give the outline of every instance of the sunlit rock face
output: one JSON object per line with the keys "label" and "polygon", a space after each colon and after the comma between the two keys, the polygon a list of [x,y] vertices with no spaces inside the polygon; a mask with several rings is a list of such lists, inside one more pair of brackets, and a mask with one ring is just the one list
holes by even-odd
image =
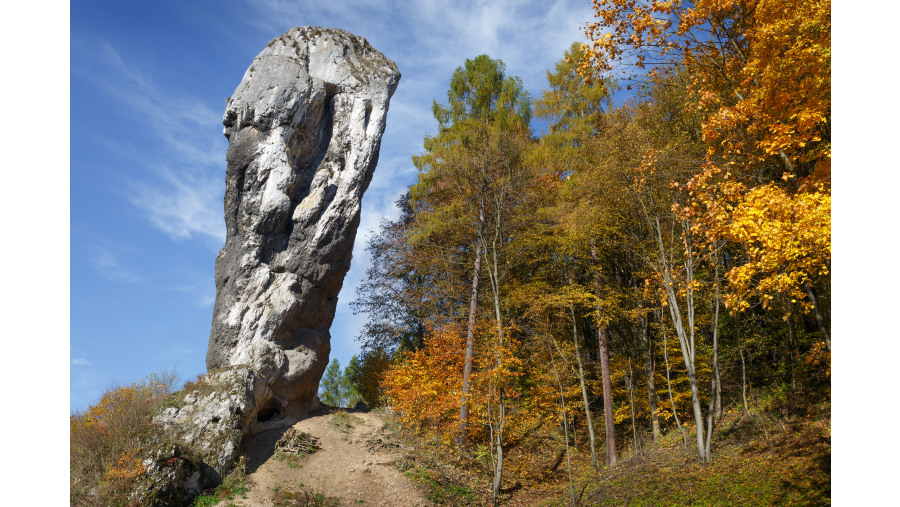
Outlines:
{"label": "sunlit rock face", "polygon": [[255,58],[229,102],[223,122],[228,143],[225,199],[226,243],[217,256],[215,273],[217,292],[207,358],[208,375],[191,388],[180,391],[154,419],[160,430],[152,451],[142,462],[146,470],[132,496],[142,506],[188,505],[196,494],[219,483],[238,463],[240,447],[246,435],[289,425],[318,405],[317,390],[330,353],[329,332],[343,280],[348,269],[360,216],[361,198],[373,176],[389,103],[400,77],[397,67],[363,40],[342,30],[303,27],[293,29],[273,41]]}
{"label": "sunlit rock face", "polygon": [[266,425],[295,417],[316,406],[319,381],[328,363],[331,326],[344,277],[350,266],[352,250],[360,217],[361,199],[374,173],[390,99],[401,77],[395,64],[369,45],[366,40],[341,30],[300,26],[272,41],[253,61],[228,103],[223,122],[228,140],[225,206],[226,243],[217,256],[215,271],[217,291],[207,357],[208,370],[247,365],[255,374],[254,402],[248,408],[249,423]]}

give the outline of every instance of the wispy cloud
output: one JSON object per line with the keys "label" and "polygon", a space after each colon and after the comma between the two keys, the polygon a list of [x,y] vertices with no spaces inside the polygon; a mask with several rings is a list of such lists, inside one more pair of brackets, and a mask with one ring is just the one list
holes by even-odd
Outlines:
{"label": "wispy cloud", "polygon": [[225,229],[221,206],[222,196],[223,178],[212,178],[204,174],[177,173],[165,167],[158,167],[158,178],[152,182],[130,179],[126,180],[130,190],[126,198],[134,205],[145,211],[152,224],[175,240],[190,239],[197,235],[209,237],[221,244],[225,237]]}
{"label": "wispy cloud", "polygon": [[71,359],[71,365],[82,366],[88,366],[92,364],[86,359],[78,357]]}
{"label": "wispy cloud", "polygon": [[129,169],[120,173],[138,176],[121,177],[124,182],[121,191],[128,201],[142,212],[151,224],[175,240],[206,238],[218,246],[224,241],[225,231],[221,205],[224,188],[222,169],[226,144],[221,134],[221,113],[202,101],[179,90],[164,89],[152,81],[152,72],[135,64],[106,42],[95,43],[90,69],[100,69],[96,72],[80,71],[79,76],[93,85],[139,120],[161,149],[148,147],[129,153],[129,157],[139,170]]}
{"label": "wispy cloud", "polygon": [[[582,0],[563,0],[539,2],[528,0],[421,1],[413,2],[390,0],[375,3],[364,1],[299,3],[286,0],[255,0],[252,4],[257,5],[256,16],[247,21],[254,27],[276,35],[298,24],[328,24],[341,23],[339,27],[368,38],[376,48],[397,62],[401,71],[411,66],[417,69],[452,70],[469,58],[485,53],[505,61],[514,75],[521,75],[530,89],[542,86],[545,80],[544,71],[560,58],[571,42],[584,39],[582,28],[592,17],[592,7]],[[440,92],[450,75],[432,74]],[[374,33],[371,27],[382,25],[397,27],[392,30],[380,30]],[[434,90],[430,87],[425,87],[426,94]]]}
{"label": "wispy cloud", "polygon": [[105,278],[111,281],[125,283],[137,283],[142,281],[142,277],[129,268],[123,265],[119,258],[120,254],[117,250],[121,250],[109,241],[95,239],[87,241],[88,253],[91,264],[96,271]]}

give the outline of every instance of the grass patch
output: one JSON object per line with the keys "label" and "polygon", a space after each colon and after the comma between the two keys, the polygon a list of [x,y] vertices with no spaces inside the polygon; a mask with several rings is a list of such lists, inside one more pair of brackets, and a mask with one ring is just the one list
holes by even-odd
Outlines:
{"label": "grass patch", "polygon": [[274,493],[272,497],[272,502],[275,507],[339,507],[341,504],[339,499],[334,497],[328,497],[322,493],[319,493],[304,489],[300,491],[286,491],[279,488]]}
{"label": "grass patch", "polygon": [[603,470],[599,479],[588,487],[588,504],[649,506],[662,505],[682,506],[749,505],[830,505],[830,420],[788,419],[783,426],[772,424],[769,430],[769,443],[760,425],[735,411],[725,418],[722,429],[714,436],[713,463],[705,465],[697,464],[695,454],[681,450],[679,439],[672,434],[646,451],[624,460],[616,468]]}
{"label": "grass patch", "polygon": [[478,487],[483,471],[471,454],[441,445],[439,441],[426,439],[399,425],[394,416],[384,413],[382,417],[387,430],[395,434],[398,444],[391,444],[403,453],[403,457],[394,462],[394,466],[411,480],[428,500],[438,505],[467,505],[486,504],[490,499],[490,493],[488,489]]}
{"label": "grass patch", "polygon": [[[574,492],[580,505],[676,506],[761,505],[830,505],[830,412],[826,407],[808,411],[817,416],[793,416],[776,420],[770,417],[746,417],[741,409],[728,412],[718,424],[713,437],[713,463],[705,465],[698,464],[695,449],[683,450],[680,431],[671,428],[657,443],[646,433],[641,451],[636,452],[629,443],[632,439],[619,437],[619,464],[613,468],[603,467],[598,474],[591,468],[589,448],[582,434],[577,447],[570,447]],[[398,469],[412,479],[432,503],[443,505],[490,504],[492,469],[484,449],[460,450],[399,427],[397,433],[405,457],[394,462]],[[500,502],[518,505],[571,505],[564,442],[557,428],[548,426],[507,450]],[[605,451],[601,438],[597,450],[602,462]],[[385,416],[386,426],[391,426],[389,416]]]}
{"label": "grass patch", "polygon": [[414,469],[406,471],[405,475],[423,487],[426,497],[431,501],[437,504],[444,505],[467,505],[473,502],[475,498],[473,490],[467,487],[454,484],[448,480],[437,471],[424,468],[415,467]]}
{"label": "grass patch", "polygon": [[246,494],[249,489],[249,480],[245,474],[243,466],[238,466],[235,470],[224,479],[221,484],[213,490],[205,492],[194,499],[191,507],[206,507],[215,505],[224,500],[232,500],[237,497],[246,498]]}
{"label": "grass patch", "polygon": [[355,415],[342,410],[337,410],[332,413],[331,424],[337,429],[342,432],[347,433],[351,432],[353,428],[364,423],[363,419]]}

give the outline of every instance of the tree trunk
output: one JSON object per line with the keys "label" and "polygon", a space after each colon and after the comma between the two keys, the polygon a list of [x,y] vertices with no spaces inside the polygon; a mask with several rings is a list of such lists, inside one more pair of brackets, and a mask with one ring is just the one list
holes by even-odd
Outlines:
{"label": "tree trunk", "polygon": [[633,435],[633,441],[634,451],[638,453],[639,449],[636,428],[636,423],[634,403],[634,386],[633,371],[631,363],[631,358],[628,358],[629,374],[626,378],[626,384],[629,394]]}
{"label": "tree trunk", "polygon": [[574,486],[571,469],[571,462],[569,450],[568,429],[567,414],[566,416],[563,385],[553,358],[553,353],[548,344],[545,343],[558,384],[560,396],[561,420],[562,418],[565,439],[567,467],[570,489],[570,493],[572,501],[572,506],[576,505],[574,493]]}
{"label": "tree trunk", "polygon": [[825,321],[817,301],[813,287],[809,284],[805,284],[806,291],[813,305],[816,321],[820,331],[822,334],[827,346],[828,350],[831,351],[830,338],[827,330]]}
{"label": "tree trunk", "polygon": [[793,392],[797,390],[796,384],[794,360],[795,356],[795,351],[797,351],[793,320],[793,315],[788,315],[788,330],[790,345],[789,360],[788,364],[791,377],[791,384]]}
{"label": "tree trunk", "polygon": [[714,425],[714,421],[715,401],[718,395],[717,387],[718,369],[718,328],[720,307],[718,269],[718,257],[716,253],[713,258],[715,265],[714,274],[715,294],[715,307],[712,333],[713,361],[713,369],[711,379],[711,389],[710,402],[708,412],[708,422],[705,448],[706,458],[707,462],[711,461],[711,442]]}
{"label": "tree trunk", "polygon": [[654,443],[660,438],[661,434],[658,416],[657,397],[656,395],[654,373],[655,367],[655,360],[653,350],[653,343],[649,333],[648,319],[646,313],[639,318],[640,335],[643,346],[645,369],[647,380],[648,399],[653,437]]}
{"label": "tree trunk", "polygon": [[671,385],[670,372],[667,351],[667,341],[668,341],[664,323],[661,317],[661,312],[658,312],[658,319],[662,326],[663,333],[664,357],[666,368],[666,377],[669,396],[673,414],[676,424],[682,435],[683,439],[683,447],[686,452],[687,450],[687,436],[677,414],[676,404],[675,406]]}
{"label": "tree trunk", "polygon": [[[689,340],[681,319],[680,311],[674,290],[670,283],[667,288],[670,311],[681,347],[682,353],[690,384],[696,431],[696,437],[698,448],[698,457],[701,462],[705,462],[706,458],[704,442],[703,418],[694,366],[693,325],[691,325],[691,335]],[[689,311],[691,310],[692,300],[687,303]]]}
{"label": "tree trunk", "polygon": [[[469,380],[472,373],[474,352],[474,331],[476,319],[478,294],[480,281],[481,261],[482,255],[480,241],[476,241],[476,249],[475,264],[473,270],[472,287],[469,314],[465,358],[462,387],[462,395],[459,419],[459,434],[457,438],[457,444],[462,447],[466,442],[468,423],[468,410]],[[482,207],[481,219],[483,222],[483,202]],[[478,227],[483,227],[480,223]]]}
{"label": "tree trunk", "polygon": [[500,420],[501,422],[496,431],[496,449],[495,472],[493,482],[493,500],[495,505],[499,505],[499,495],[502,478],[504,458],[503,455],[502,438],[503,422],[505,419],[505,406],[501,396],[501,400],[499,408],[500,412]]}
{"label": "tree trunk", "polygon": [[599,466],[596,454],[595,445],[595,437],[586,386],[583,365],[580,355],[579,340],[579,335],[576,317],[574,312],[574,308],[570,305],[570,310],[573,320],[573,339],[575,346],[575,352],[579,375],[580,385],[583,399],[586,421],[589,437],[589,441],[593,470],[599,470]]}
{"label": "tree trunk", "polygon": [[702,413],[702,408],[699,397],[699,393],[694,369],[690,368],[688,372],[692,397],[692,404],[694,415],[696,431],[696,437],[698,448],[698,457],[701,462],[707,462],[707,457],[705,451],[704,432],[703,425],[704,419]]}
{"label": "tree trunk", "polygon": [[[685,238],[685,251],[686,257],[684,261],[685,273],[685,308],[687,312],[688,324],[686,331],[683,321],[670,265],[665,254],[661,228],[657,219],[656,223],[657,243],[659,253],[657,271],[661,275],[667,294],[668,305],[681,349],[690,384],[695,422],[699,461],[704,462],[708,460],[705,452],[702,410],[695,372],[695,339],[693,287],[693,263],[691,245],[688,237]],[[682,224],[683,229],[686,235],[689,230],[689,224]]]}
{"label": "tree trunk", "polygon": [[[609,363],[607,328],[604,315],[599,302],[596,307],[598,330],[598,337],[601,367],[601,378],[602,382],[607,454],[606,461],[607,466],[612,466],[616,464],[616,455],[615,436],[614,417],[612,401],[612,390]],[[592,239],[591,252],[593,261],[596,265],[598,257]],[[595,275],[595,295],[600,299],[599,281]]]}
{"label": "tree trunk", "polygon": [[717,368],[715,374],[715,379],[716,385],[715,394],[716,403],[715,407],[716,419],[720,421],[723,416],[722,405],[722,393],[720,373],[720,368]]}
{"label": "tree trunk", "polygon": [[746,393],[747,389],[746,374],[746,368],[744,355],[742,346],[739,346],[739,348],[742,366],[742,399],[745,411],[745,414],[749,417],[751,416],[748,405]]}
{"label": "tree trunk", "polygon": [[[500,215],[496,215],[496,220],[494,224],[494,236],[491,244],[490,255],[487,259],[487,265],[494,305],[498,345],[499,345],[496,363],[498,369],[503,365],[503,348],[505,344],[499,300],[499,272],[497,251],[500,238]],[[499,394],[497,426],[495,430],[490,407],[490,394],[488,410],[491,429],[492,445],[496,445],[495,473],[493,483],[493,499],[496,506],[499,502],[499,494],[501,483],[504,463],[502,441],[503,430],[505,425],[505,410],[504,387],[502,383],[497,388]],[[488,245],[482,236],[482,245],[486,255],[488,253]],[[490,390],[494,389],[492,380]]]}

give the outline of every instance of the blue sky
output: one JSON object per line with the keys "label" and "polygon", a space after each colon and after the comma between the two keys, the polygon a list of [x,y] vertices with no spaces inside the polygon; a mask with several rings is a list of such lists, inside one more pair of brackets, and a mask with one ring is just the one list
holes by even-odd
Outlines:
{"label": "blue sky", "polygon": [[509,75],[519,75],[535,98],[546,85],[546,73],[574,40],[583,40],[582,26],[591,18],[590,3],[584,0],[463,2],[251,1],[151,1],[72,3],[70,17],[70,410],[84,410],[112,385],[134,382],[155,371],[174,368],[183,380],[203,372],[215,291],[213,272],[215,255],[224,241],[223,199],[226,143],[220,124],[225,105],[253,58],[273,39],[294,26],[311,25],[341,28],[363,37],[398,65],[403,77],[391,103],[378,168],[363,201],[362,219],[350,270],[345,281],[332,331],[332,354],[344,366],[359,347],[354,339],[365,317],[353,315],[348,305],[369,261],[363,250],[370,231],[384,217],[397,217],[393,203],[416,178],[410,156],[421,151],[423,136],[436,128],[431,113],[432,100],[445,101],[450,74],[467,59],[483,53],[504,60]]}

